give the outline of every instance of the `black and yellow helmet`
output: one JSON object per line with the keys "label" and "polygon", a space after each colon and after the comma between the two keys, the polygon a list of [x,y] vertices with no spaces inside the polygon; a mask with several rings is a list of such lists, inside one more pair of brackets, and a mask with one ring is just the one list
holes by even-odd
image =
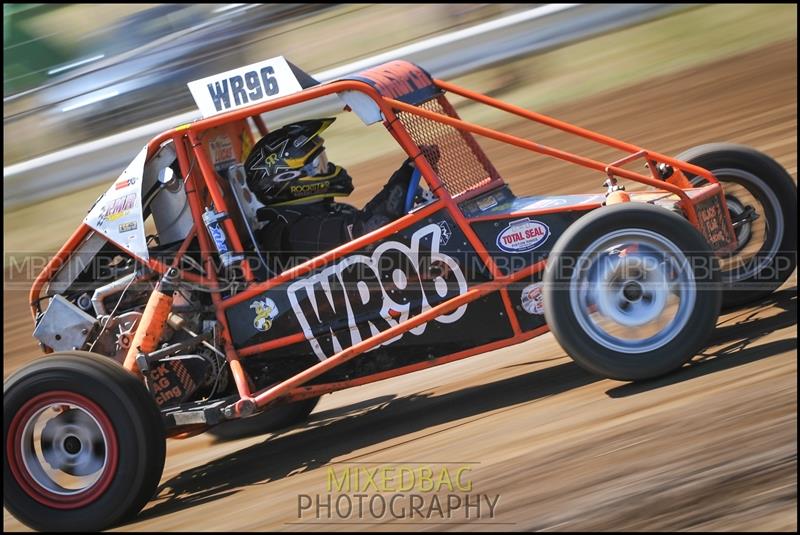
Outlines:
{"label": "black and yellow helmet", "polygon": [[301,121],[288,125],[267,134],[253,147],[244,164],[248,186],[255,196],[265,205],[297,204],[312,202],[337,196],[348,196],[353,190],[352,179],[343,168],[328,162],[325,152],[324,141],[320,134],[334,122],[334,118]]}

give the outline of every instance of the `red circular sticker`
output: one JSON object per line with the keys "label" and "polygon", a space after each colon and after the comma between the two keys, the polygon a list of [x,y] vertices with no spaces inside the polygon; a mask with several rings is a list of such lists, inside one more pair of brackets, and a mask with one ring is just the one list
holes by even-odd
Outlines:
{"label": "red circular sticker", "polygon": [[527,286],[522,290],[521,299],[522,308],[530,314],[535,314],[540,315],[544,313],[544,308],[542,288],[543,284],[544,283],[538,282]]}

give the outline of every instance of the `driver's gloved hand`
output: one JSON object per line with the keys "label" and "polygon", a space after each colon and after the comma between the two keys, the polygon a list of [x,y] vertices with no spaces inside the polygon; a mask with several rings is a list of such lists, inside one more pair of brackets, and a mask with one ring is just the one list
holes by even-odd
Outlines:
{"label": "driver's gloved hand", "polygon": [[414,168],[412,160],[408,159],[395,171],[381,191],[358,213],[352,228],[353,238],[358,237],[379,228],[404,215],[405,199]]}

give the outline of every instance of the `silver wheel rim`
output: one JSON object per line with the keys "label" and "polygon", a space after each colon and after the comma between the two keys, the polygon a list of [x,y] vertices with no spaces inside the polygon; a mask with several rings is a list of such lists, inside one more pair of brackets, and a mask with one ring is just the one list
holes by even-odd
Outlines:
{"label": "silver wheel rim", "polygon": [[663,236],[644,229],[622,229],[606,235],[594,241],[580,256],[571,277],[569,294],[571,306],[580,327],[593,341],[610,350],[626,353],[647,353],[662,347],[675,338],[685,327],[694,308],[696,297],[696,290],[694,274],[688,259],[675,244]]}
{"label": "silver wheel rim", "polygon": [[[741,169],[727,168],[709,170],[724,185],[725,195],[732,216],[738,215],[745,206],[752,206],[760,217],[752,222],[744,223],[736,232],[738,241],[748,241],[746,246],[726,258],[720,258],[720,273],[723,283],[730,284],[751,278],[771,263],[777,254],[784,231],[784,222],[779,200],[773,191],[757,176]],[[764,204],[747,188],[738,181],[752,185],[754,189],[762,193],[766,198],[774,215],[774,227],[771,241],[767,243],[769,229]],[[695,185],[707,182],[699,176],[691,181]],[[732,178],[740,180],[729,181],[724,178]],[[748,265],[743,269],[739,269],[743,265]]]}
{"label": "silver wheel rim", "polygon": [[40,409],[25,423],[19,444],[25,469],[37,484],[51,493],[63,496],[72,496],[85,491],[96,483],[104,472],[108,462],[108,445],[107,438],[100,425],[91,413],[79,406],[72,403],[55,402]]}

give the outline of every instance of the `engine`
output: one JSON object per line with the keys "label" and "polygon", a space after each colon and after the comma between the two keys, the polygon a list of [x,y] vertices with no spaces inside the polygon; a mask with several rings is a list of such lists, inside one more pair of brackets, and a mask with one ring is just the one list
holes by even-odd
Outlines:
{"label": "engine", "polygon": [[[130,349],[147,303],[159,277],[151,271],[142,271],[130,257],[116,253],[107,243],[71,281],[60,273],[48,287],[49,304],[44,312],[38,315],[34,335],[41,345],[54,351],[84,350],[104,355],[122,364]],[[171,310],[157,348],[139,364],[147,386],[160,409],[190,402],[208,400],[224,396],[232,386],[224,353],[218,349],[220,340],[218,323],[211,307],[210,295],[200,287],[179,282],[173,294]]]}

